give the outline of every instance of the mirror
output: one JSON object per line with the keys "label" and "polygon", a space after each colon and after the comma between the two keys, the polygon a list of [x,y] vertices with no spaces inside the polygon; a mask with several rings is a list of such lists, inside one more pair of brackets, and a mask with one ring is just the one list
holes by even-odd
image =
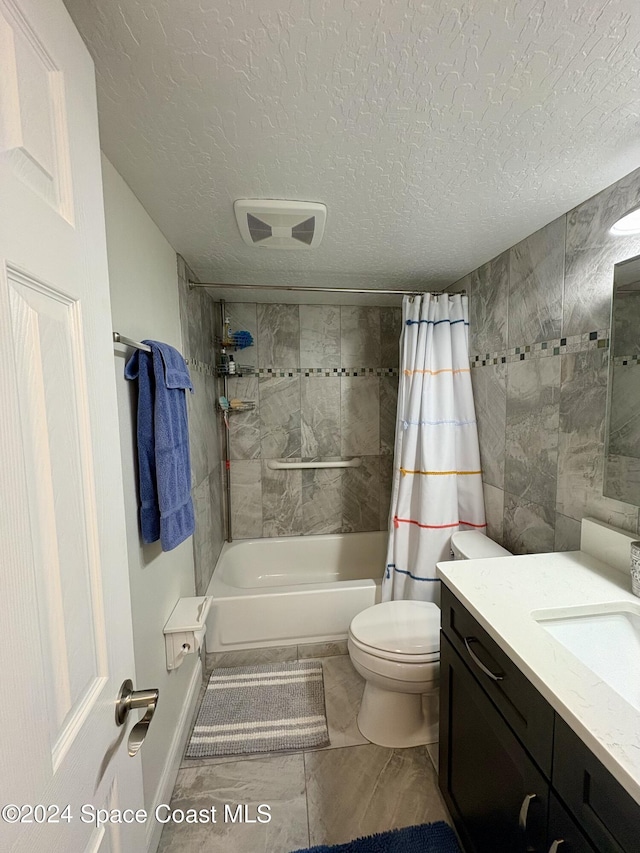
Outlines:
{"label": "mirror", "polygon": [[618,264],[614,268],[614,287],[612,309],[608,391],[607,424],[605,447],[605,466],[603,491],[605,495],[640,507],[640,256]]}

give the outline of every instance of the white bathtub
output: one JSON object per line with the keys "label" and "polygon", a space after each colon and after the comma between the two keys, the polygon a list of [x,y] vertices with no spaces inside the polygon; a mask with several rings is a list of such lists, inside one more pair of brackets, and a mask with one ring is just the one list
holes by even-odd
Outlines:
{"label": "white bathtub", "polygon": [[329,641],[346,638],[351,619],[364,609],[380,601],[380,590],[386,554],[387,531],[377,532],[243,540],[224,545],[206,593],[213,598],[207,621],[206,645],[208,652],[212,652]]}

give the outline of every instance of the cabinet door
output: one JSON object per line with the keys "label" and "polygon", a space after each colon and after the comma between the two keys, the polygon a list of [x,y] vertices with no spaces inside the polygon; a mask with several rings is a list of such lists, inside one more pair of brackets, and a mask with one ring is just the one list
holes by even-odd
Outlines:
{"label": "cabinet door", "polygon": [[547,853],[546,836],[549,786],[547,782],[444,635],[441,635],[440,787],[468,853],[495,853],[501,851],[512,853]]}
{"label": "cabinet door", "polygon": [[561,718],[557,718],[552,780],[554,788],[588,835],[599,853],[637,853],[640,849],[640,806],[622,787],[582,741]]}
{"label": "cabinet door", "polygon": [[548,847],[549,853],[587,853],[593,853],[596,849],[588,841],[573,819],[551,791],[549,805],[549,816]]}

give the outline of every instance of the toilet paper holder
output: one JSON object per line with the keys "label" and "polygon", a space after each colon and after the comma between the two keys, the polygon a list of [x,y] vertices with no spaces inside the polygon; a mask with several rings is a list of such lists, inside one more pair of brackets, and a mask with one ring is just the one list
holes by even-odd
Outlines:
{"label": "toilet paper holder", "polygon": [[164,628],[167,670],[171,671],[178,668],[188,654],[196,653],[202,647],[206,630],[206,620],[212,601],[212,596],[202,596],[198,597],[187,597],[179,599]]}

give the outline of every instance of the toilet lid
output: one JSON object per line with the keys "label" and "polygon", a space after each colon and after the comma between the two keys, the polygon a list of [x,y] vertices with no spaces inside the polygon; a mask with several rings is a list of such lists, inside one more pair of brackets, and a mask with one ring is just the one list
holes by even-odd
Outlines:
{"label": "toilet lid", "polygon": [[433,603],[418,601],[391,601],[375,605],[356,615],[351,623],[350,630],[353,637],[361,643],[379,650],[407,655],[425,655],[439,652],[440,609]]}

